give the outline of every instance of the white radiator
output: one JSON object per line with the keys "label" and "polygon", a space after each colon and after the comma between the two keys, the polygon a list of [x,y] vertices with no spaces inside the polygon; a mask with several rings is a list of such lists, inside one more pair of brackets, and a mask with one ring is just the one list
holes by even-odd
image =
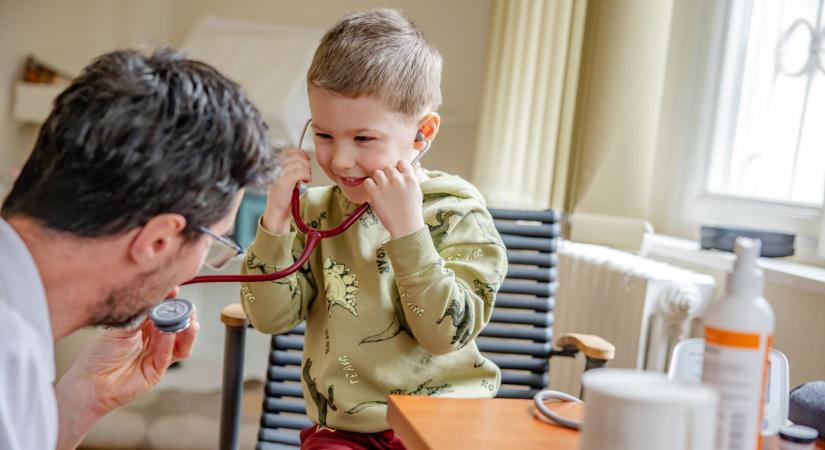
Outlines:
{"label": "white radiator", "polygon": [[[712,298],[715,285],[711,276],[693,272],[608,247],[561,241],[558,252],[558,275],[559,285],[556,295],[553,329],[554,337],[573,332],[600,335],[616,346],[616,355],[609,367],[642,369],[664,371],[673,345],[696,329],[694,319],[701,316]],[[555,357],[550,360],[550,387],[579,396],[580,380],[584,365],[582,356],[576,359]]]}

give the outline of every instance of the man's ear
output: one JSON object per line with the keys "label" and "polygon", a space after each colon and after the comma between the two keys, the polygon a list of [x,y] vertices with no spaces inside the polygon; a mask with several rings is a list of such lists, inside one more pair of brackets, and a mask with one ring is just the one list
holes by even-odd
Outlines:
{"label": "man's ear", "polygon": [[133,261],[140,266],[147,268],[157,267],[159,261],[167,261],[171,255],[175,255],[184,243],[184,237],[181,232],[186,228],[186,220],[181,214],[170,214],[155,215],[141,228],[132,240],[129,249],[129,254]]}
{"label": "man's ear", "polygon": [[[423,135],[425,139],[431,142],[434,140],[438,132],[440,125],[440,115],[435,112],[430,112],[422,117],[419,121],[418,127],[418,131]],[[427,144],[423,141],[415,141],[415,148],[419,150],[423,150]]]}

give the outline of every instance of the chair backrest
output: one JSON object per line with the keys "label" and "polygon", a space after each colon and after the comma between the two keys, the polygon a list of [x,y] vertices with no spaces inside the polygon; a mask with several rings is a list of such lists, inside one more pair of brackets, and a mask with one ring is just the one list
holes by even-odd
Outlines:
{"label": "chair backrest", "polygon": [[548,367],[552,346],[552,330],[557,258],[555,253],[560,232],[559,215],[556,210],[538,211],[524,211],[497,209],[490,209],[496,228],[502,237],[507,248],[508,272],[498,292],[490,323],[480,334],[476,341],[479,348],[484,354],[500,367],[502,374],[502,385],[496,397],[513,398],[532,398],[536,392],[548,386]]}
{"label": "chair backrest", "polygon": [[[552,347],[553,298],[556,289],[556,249],[559,232],[559,214],[556,210],[532,211],[489,209],[507,249],[509,269],[498,293],[491,321],[476,340],[479,349],[502,369],[502,385],[496,397],[515,398],[531,398],[539,390],[548,386],[548,362]],[[273,336],[257,450],[295,449],[299,444],[298,430],[313,425],[307,418],[302,393],[300,370],[305,325],[303,324],[284,334]]]}

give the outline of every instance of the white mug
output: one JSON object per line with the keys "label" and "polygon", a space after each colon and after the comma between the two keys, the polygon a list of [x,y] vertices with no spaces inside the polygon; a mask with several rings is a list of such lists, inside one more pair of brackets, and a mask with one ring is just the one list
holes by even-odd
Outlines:
{"label": "white mug", "polygon": [[714,448],[716,411],[718,399],[716,393],[704,386],[686,384],[667,379],[664,374],[626,369],[601,368],[586,372],[582,378],[586,403],[583,422],[578,422],[558,415],[544,408],[543,400],[549,398],[572,399],[562,393],[543,391],[536,396],[537,404],[548,417],[562,425],[574,428],[582,427],[581,450],[706,450]]}

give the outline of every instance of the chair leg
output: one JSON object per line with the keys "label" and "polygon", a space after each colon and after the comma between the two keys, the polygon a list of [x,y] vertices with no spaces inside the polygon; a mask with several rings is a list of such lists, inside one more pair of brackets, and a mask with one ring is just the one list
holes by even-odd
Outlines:
{"label": "chair leg", "polygon": [[[602,359],[594,358],[586,356],[586,363],[584,371],[587,371],[592,369],[604,367],[608,361],[606,359]],[[582,385],[580,390],[580,394],[579,398],[584,399],[584,386]]]}
{"label": "chair leg", "polygon": [[584,370],[587,371],[592,369],[604,367],[608,361],[606,359],[602,359],[594,358],[588,356],[586,359],[586,365]]}
{"label": "chair leg", "polygon": [[223,367],[222,394],[220,432],[219,441],[221,450],[237,450],[239,445],[239,438],[240,416],[243,382],[243,365],[246,331],[246,326],[236,326],[226,325]]}

